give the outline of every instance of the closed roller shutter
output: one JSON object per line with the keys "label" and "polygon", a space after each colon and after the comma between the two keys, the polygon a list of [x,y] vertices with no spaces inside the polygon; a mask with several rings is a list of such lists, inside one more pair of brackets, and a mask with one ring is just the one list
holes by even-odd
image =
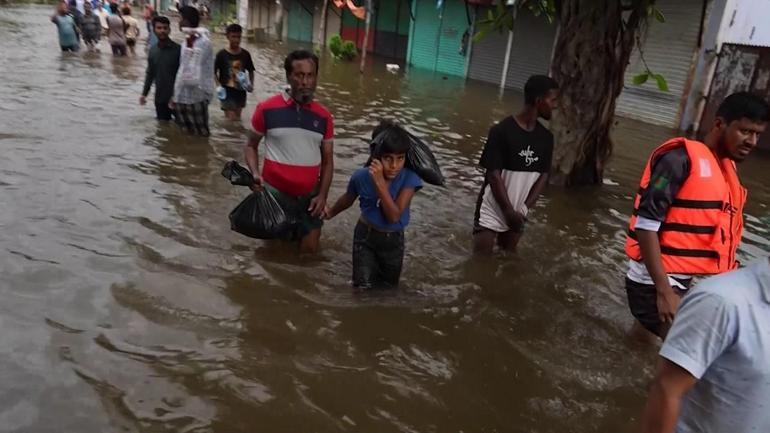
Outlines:
{"label": "closed roller shutter", "polygon": [[470,30],[466,11],[466,7],[463,2],[455,1],[445,1],[444,6],[439,37],[438,57],[436,67],[436,71],[458,76],[465,76],[467,56],[460,54],[460,50],[462,43],[463,34]]}
{"label": "closed roller shutter", "polygon": [[514,36],[509,66],[505,87],[522,90],[529,76],[538,74],[547,75],[550,68],[551,55],[556,34],[556,24],[549,23],[547,19],[542,15],[538,17],[534,16],[527,8],[520,10],[514,26]]}
{"label": "closed roller shutter", "polygon": [[625,87],[617,101],[616,112],[621,115],[650,123],[674,127],[679,126],[680,104],[694,58],[699,32],[702,0],[663,0],[656,4],[665,16],[665,24],[652,20],[643,43],[644,58],[652,71],[665,77],[669,87],[668,93],[658,90],[655,80],[650,80],[642,86],[633,85],[633,77],[644,70],[638,51],[633,54],[625,77]]}
{"label": "closed roller shutter", "polygon": [[[508,35],[507,31],[500,32],[492,31],[485,38],[478,42],[473,43],[468,74],[470,79],[493,83],[499,85],[502,75],[504,60],[504,54],[507,47]],[[486,19],[487,15],[488,7],[480,7],[477,11],[477,22]]]}
{"label": "closed roller shutter", "polygon": [[288,22],[288,38],[299,41],[308,42],[312,42],[313,34],[313,16],[314,6],[312,1],[304,0],[292,0],[289,7]]}
{"label": "closed roller shutter", "polygon": [[432,70],[435,70],[437,58],[437,45],[440,28],[440,23],[438,13],[435,7],[435,2],[428,0],[414,0],[415,18],[414,31],[410,39],[410,64],[416,67]]}

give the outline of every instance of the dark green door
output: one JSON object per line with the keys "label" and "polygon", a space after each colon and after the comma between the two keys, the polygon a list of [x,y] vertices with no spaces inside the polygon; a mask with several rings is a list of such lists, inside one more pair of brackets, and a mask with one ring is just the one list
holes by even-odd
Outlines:
{"label": "dark green door", "polygon": [[291,39],[306,42],[312,42],[313,16],[313,5],[311,1],[296,0],[292,0],[289,8],[288,23],[288,38]]}
{"label": "dark green door", "polygon": [[460,50],[463,34],[468,27],[464,3],[457,1],[444,1],[441,11],[436,9],[436,2],[432,0],[414,0],[415,22],[413,26],[413,32],[409,40],[409,63],[414,66],[452,75],[465,76],[466,57],[460,54]]}

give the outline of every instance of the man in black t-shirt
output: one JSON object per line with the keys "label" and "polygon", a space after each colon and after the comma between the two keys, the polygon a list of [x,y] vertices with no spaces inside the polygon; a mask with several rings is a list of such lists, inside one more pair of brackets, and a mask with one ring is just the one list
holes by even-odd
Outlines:
{"label": "man in black t-shirt", "polygon": [[[246,106],[247,92],[253,91],[254,67],[250,53],[240,47],[242,35],[242,27],[237,24],[230,24],[225,31],[229,44],[228,48],[222,50],[216,55],[215,64],[215,71],[218,81],[225,88],[226,96],[221,103],[222,109],[229,120],[240,120],[242,109]],[[244,74],[248,74],[248,83],[244,79]]]}
{"label": "man in black t-shirt", "polygon": [[525,86],[525,106],[518,114],[507,117],[491,128],[479,163],[486,171],[483,185],[478,198],[474,223],[474,254],[492,254],[496,242],[505,251],[514,251],[520,238],[529,209],[534,205],[547,183],[553,148],[553,135],[537,119],[541,117],[548,120],[557,105],[558,85],[551,77],[536,75],[529,78]]}

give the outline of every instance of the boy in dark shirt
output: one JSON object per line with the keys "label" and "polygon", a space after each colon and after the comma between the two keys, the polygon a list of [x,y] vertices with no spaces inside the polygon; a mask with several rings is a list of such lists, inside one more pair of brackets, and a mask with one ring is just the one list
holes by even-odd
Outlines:
{"label": "boy in dark shirt", "polygon": [[156,115],[158,120],[171,121],[173,112],[169,107],[169,102],[173,95],[175,81],[180,60],[180,45],[169,39],[170,29],[170,20],[163,16],[155,16],[152,21],[154,32],[159,42],[150,49],[143,91],[140,100],[140,105],[145,105],[147,96],[153,83],[156,85],[155,98]]}
{"label": "boy in dark shirt", "polygon": [[[254,67],[250,53],[240,47],[242,35],[242,27],[237,24],[231,24],[226,29],[226,36],[230,45],[218,53],[215,60],[215,70],[218,82],[225,88],[226,98],[220,103],[227,118],[231,120],[240,120],[242,109],[246,106],[247,92],[253,91]],[[248,73],[248,84],[238,77],[239,73]]]}
{"label": "boy in dark shirt", "polygon": [[372,150],[369,166],[357,170],[350,179],[346,193],[339,198],[332,208],[327,210],[325,217],[329,219],[352,206],[358,197],[362,213],[354,231],[353,262],[353,286],[358,289],[371,289],[382,285],[394,287],[398,285],[402,268],[404,252],[404,232],[410,220],[410,202],[415,192],[422,188],[422,180],[411,170],[404,167],[407,152],[411,144],[409,136],[404,129],[394,123],[383,121],[373,132]]}
{"label": "boy in dark shirt", "polygon": [[515,251],[529,210],[534,205],[547,183],[553,148],[553,135],[539,122],[538,118],[550,119],[552,111],[557,107],[558,85],[551,77],[536,75],[529,78],[525,86],[525,106],[518,114],[507,117],[491,128],[480,161],[480,166],[486,170],[483,185],[478,198],[474,224],[474,254],[492,254],[496,242],[502,250]]}

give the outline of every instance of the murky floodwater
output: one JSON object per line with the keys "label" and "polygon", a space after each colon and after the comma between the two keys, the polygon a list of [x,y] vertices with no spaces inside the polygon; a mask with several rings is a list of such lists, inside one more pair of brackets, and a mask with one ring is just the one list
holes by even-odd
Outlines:
{"label": "murky floodwater", "polygon": [[[631,323],[621,285],[624,271],[623,226],[644,157],[670,132],[622,120],[614,136],[619,143],[604,187],[564,191],[552,188],[539,204],[516,257],[499,257],[487,262],[469,261],[470,228],[480,175],[475,166],[488,126],[520,105],[516,96],[498,99],[494,88],[412,71],[405,77],[388,74],[379,62],[362,78],[352,64],[323,63],[319,96],[336,117],[336,170],[332,198],[342,191],[350,173],[366,159],[363,138],[381,116],[395,116],[432,139],[448,180],[447,188],[426,187],[414,200],[402,289],[394,293],[355,296],[349,287],[352,228],[357,215],[353,210],[326,224],[321,257],[299,259],[291,246],[265,244],[230,232],[226,214],[247,192],[229,185],[218,173],[226,159],[242,159],[243,128],[225,122],[216,104],[211,107],[213,136],[209,139],[191,138],[153,120],[153,108],[138,106],[146,58],[113,59],[103,41],[101,54],[62,55],[47,7],[0,8],[0,271],[0,430],[32,432],[193,432],[618,432],[631,430],[640,412],[655,350],[628,343],[624,332]],[[755,257],[768,250],[770,173],[761,154],[741,167],[750,195],[743,258]],[[259,79],[244,116],[282,84],[281,62],[287,46],[247,45],[255,58]]]}

